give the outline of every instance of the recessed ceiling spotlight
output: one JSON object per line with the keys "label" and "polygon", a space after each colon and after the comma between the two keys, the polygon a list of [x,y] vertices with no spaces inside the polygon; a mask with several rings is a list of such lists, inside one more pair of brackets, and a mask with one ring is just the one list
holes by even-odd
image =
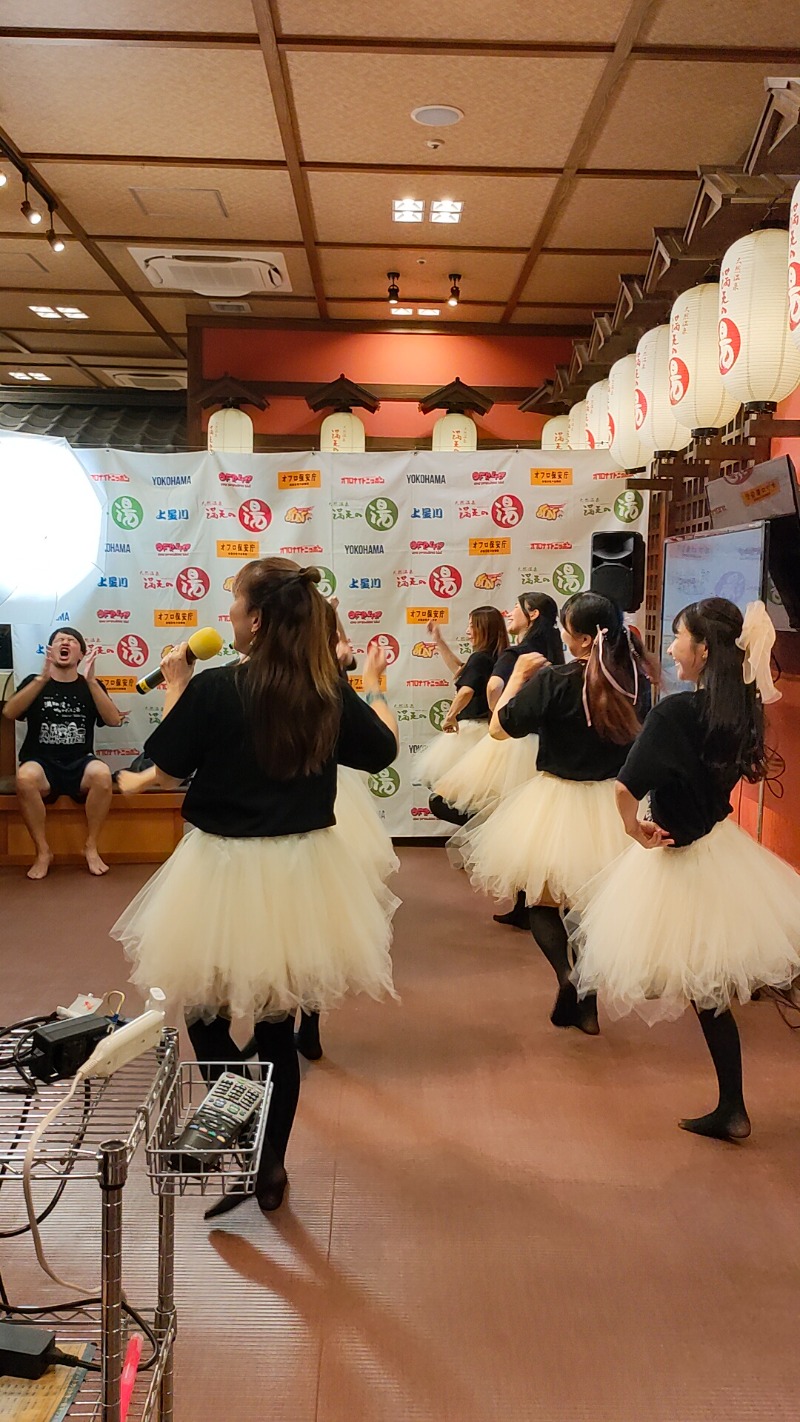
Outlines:
{"label": "recessed ceiling spotlight", "polygon": [[392,206],[392,214],[394,222],[413,223],[417,222],[421,223],[424,219],[424,202],[413,198],[393,199]]}
{"label": "recessed ceiling spotlight", "polygon": [[412,316],[414,313],[413,308],[408,308],[395,306],[390,314],[394,317],[405,317]]}
{"label": "recessed ceiling spotlight", "polygon": [[417,315],[422,316],[431,317],[440,315],[440,308],[435,308],[419,307],[417,310]]}
{"label": "recessed ceiling spotlight", "polygon": [[387,272],[387,278],[389,283],[388,290],[388,302],[393,305],[397,304],[399,297],[399,273],[394,271]]}
{"label": "recessed ceiling spotlight", "polygon": [[454,125],[464,117],[463,111],[453,106],[447,105],[425,105],[411,110],[411,118],[416,122],[422,125],[436,128]]}
{"label": "recessed ceiling spotlight", "polygon": [[460,222],[464,204],[460,201],[455,201],[447,199],[435,200],[431,203],[430,219],[431,223],[456,223]]}
{"label": "recessed ceiling spotlight", "polygon": [[455,307],[459,304],[460,296],[460,284],[461,278],[460,274],[454,274],[450,273],[449,278],[451,283],[450,294],[448,301],[448,306]]}

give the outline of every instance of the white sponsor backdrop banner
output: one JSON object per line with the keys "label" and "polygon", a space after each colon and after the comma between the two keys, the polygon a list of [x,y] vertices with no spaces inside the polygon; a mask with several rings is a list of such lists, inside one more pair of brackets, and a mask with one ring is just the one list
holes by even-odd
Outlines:
{"label": "white sponsor backdrop banner", "polygon": [[641,493],[625,490],[624,476],[603,462],[603,452],[551,453],[528,450],[441,454],[426,452],[359,454],[163,455],[76,450],[90,476],[104,486],[108,502],[104,570],[96,586],[59,605],[56,624],[13,626],[16,676],[37,670],[53,625],[70,622],[102,649],[98,671],[126,718],[123,727],[98,731],[97,750],[116,770],[134,759],[160,715],[160,693],[139,697],[135,681],[158,662],[163,648],[201,626],[215,625],[226,639],[226,655],[233,655],[228,616],[233,575],[251,557],[280,554],[324,569],[323,591],[339,595],[341,616],[360,656],[376,636],[388,651],[388,695],[400,721],[402,747],[395,765],[369,782],[380,815],[395,836],[450,832],[429,814],[426,791],[415,784],[414,761],[437,730],[454,692],[446,668],[427,636],[426,623],[433,617],[452,646],[465,657],[468,614],[476,606],[489,603],[508,613],[520,591],[537,590],[552,594],[558,603],[588,585],[591,534],[598,529],[646,529],[646,503]]}

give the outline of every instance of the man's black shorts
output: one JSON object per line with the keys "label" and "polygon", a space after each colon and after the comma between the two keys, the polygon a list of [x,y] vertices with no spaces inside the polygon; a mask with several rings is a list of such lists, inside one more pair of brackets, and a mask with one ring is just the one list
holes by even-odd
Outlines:
{"label": "man's black shorts", "polygon": [[99,758],[93,754],[68,765],[60,765],[40,756],[32,757],[41,767],[50,786],[50,792],[44,798],[44,802],[49,805],[54,803],[60,796],[67,796],[79,804],[83,804],[88,796],[80,788],[82,779],[88,764]]}

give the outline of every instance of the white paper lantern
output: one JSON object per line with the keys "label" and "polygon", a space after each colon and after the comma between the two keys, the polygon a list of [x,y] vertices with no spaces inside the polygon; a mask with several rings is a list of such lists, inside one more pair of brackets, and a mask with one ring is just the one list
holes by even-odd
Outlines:
{"label": "white paper lantern", "polygon": [[634,416],[641,443],[650,454],[683,450],[691,442],[691,430],[678,422],[670,402],[669,387],[669,355],[670,327],[665,324],[653,328],[642,336],[637,346],[635,361],[636,384],[634,395]]}
{"label": "white paper lantern", "polygon": [[569,415],[560,415],[551,418],[545,422],[541,434],[541,450],[569,450]]}
{"label": "white paper lantern", "polygon": [[477,450],[477,427],[474,421],[464,414],[450,413],[435,421],[432,436],[432,450],[436,452],[473,452]]}
{"label": "white paper lantern", "polygon": [[593,384],[587,392],[586,403],[587,412],[586,421],[588,448],[593,449],[610,449],[611,431],[609,421],[609,382],[607,378]]}
{"label": "white paper lantern", "polygon": [[789,236],[787,230],[765,229],[748,234],[733,244],[723,256],[720,279],[719,324],[719,369],[724,384],[729,393],[744,404],[774,404],[789,395],[800,382],[800,349],[791,338],[789,322],[789,297],[786,273],[789,255]]}
{"label": "white paper lantern", "polygon": [[362,420],[351,412],[338,412],[328,416],[323,420],[320,433],[320,447],[322,452],[365,453],[365,428]]}
{"label": "white paper lantern", "polygon": [[588,440],[586,419],[587,413],[587,403],[585,399],[572,406],[569,412],[569,448],[574,451],[590,449]]}
{"label": "white paper lantern", "polygon": [[800,182],[794,191],[790,209],[789,232],[789,325],[791,334],[796,346],[800,347]]}
{"label": "white paper lantern", "polygon": [[236,408],[224,408],[217,411],[210,417],[207,435],[207,447],[210,452],[241,453],[253,453],[253,422],[246,413]]}
{"label": "white paper lantern", "polygon": [[615,463],[622,469],[635,469],[644,467],[649,461],[649,455],[640,440],[634,417],[634,397],[636,377],[636,355],[630,354],[615,362],[609,373],[609,389],[608,414],[611,436],[610,452]]}
{"label": "white paper lantern", "polygon": [[719,287],[716,283],[704,283],[682,293],[673,304],[670,321],[669,364],[669,399],[676,418],[694,432],[704,430],[719,430],[733,418],[739,409],[740,401],[723,386],[719,370],[718,325]]}

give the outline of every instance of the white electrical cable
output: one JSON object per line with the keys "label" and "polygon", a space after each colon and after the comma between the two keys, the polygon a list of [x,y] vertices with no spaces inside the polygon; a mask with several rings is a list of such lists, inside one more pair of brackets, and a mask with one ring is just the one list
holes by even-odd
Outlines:
{"label": "white electrical cable", "polygon": [[35,1151],[39,1141],[45,1132],[74,1097],[78,1087],[85,1079],[80,1070],[76,1075],[68,1092],[43,1118],[32,1134],[26,1150],[23,1167],[23,1189],[30,1229],[38,1262],[43,1271],[58,1285],[85,1295],[93,1292],[92,1288],[62,1279],[50,1266],[46,1257],[36,1217],[36,1211],[33,1199],[31,1177]]}

